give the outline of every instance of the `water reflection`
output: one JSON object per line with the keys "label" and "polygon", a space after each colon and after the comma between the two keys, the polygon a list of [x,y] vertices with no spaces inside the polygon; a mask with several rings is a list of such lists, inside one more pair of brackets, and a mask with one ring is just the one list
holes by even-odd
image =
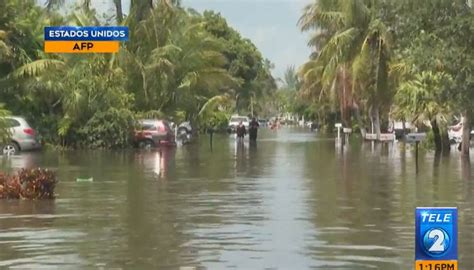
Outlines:
{"label": "water reflection", "polygon": [[163,147],[163,148],[151,150],[137,151],[135,160],[144,167],[144,172],[152,172],[151,176],[157,179],[168,179],[170,171],[174,175],[175,167],[175,155],[176,153],[175,148],[169,147]]}
{"label": "water reflection", "polygon": [[[225,135],[215,135],[211,152],[208,136],[204,136],[200,144],[150,151],[88,151],[28,153],[2,160],[1,167],[10,170],[31,166],[39,166],[57,169],[60,181],[57,190],[59,197],[54,201],[0,201],[0,267],[78,269],[76,268],[165,269],[195,268],[200,269],[277,269],[410,269],[413,264],[414,210],[416,206],[459,206],[460,268],[474,269],[473,248],[474,231],[472,169],[469,161],[463,160],[455,150],[448,156],[440,156],[430,152],[420,151],[418,175],[416,171],[413,146],[405,148],[397,144],[375,144],[358,142],[355,137],[341,149],[336,148],[334,139],[321,137],[300,129],[281,128],[277,131],[261,130],[257,144],[236,144],[235,139]],[[77,176],[92,176],[93,183],[75,183]]]}

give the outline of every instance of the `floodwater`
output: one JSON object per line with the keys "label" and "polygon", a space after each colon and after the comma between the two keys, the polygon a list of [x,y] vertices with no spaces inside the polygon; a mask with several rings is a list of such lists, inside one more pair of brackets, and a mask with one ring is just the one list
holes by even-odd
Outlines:
{"label": "floodwater", "polygon": [[[460,269],[474,269],[474,186],[469,165],[462,162],[455,150],[447,157],[437,157],[429,152],[420,152],[418,175],[412,149],[404,150],[397,145],[374,145],[355,141],[343,149],[336,148],[334,140],[322,138],[304,129],[284,128],[276,132],[262,129],[257,145],[236,145],[233,137],[215,135],[211,152],[208,137],[202,137],[200,143],[162,152],[150,151],[84,151],[29,153],[1,159],[1,168],[11,171],[21,167],[40,166],[57,170],[60,182],[56,189],[58,196],[55,201],[0,201],[0,268],[115,269],[403,269],[414,269],[414,210],[416,206],[459,206]],[[93,177],[93,182],[76,182],[76,177]]]}

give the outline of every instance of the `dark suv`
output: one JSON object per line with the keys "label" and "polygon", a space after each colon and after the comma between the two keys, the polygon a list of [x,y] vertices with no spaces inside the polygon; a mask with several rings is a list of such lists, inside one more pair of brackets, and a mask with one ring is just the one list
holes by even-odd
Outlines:
{"label": "dark suv", "polygon": [[164,120],[152,119],[145,119],[139,121],[139,129],[135,130],[134,141],[135,146],[142,148],[147,148],[156,147],[162,145],[175,145],[175,135],[168,122]]}

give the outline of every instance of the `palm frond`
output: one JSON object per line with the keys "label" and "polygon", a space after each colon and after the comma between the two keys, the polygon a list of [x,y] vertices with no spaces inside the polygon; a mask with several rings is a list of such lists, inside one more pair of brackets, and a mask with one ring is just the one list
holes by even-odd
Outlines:
{"label": "palm frond", "polygon": [[47,0],[46,3],[46,7],[49,11],[50,10],[54,8],[61,7],[59,6],[64,5],[65,1],[66,0]]}
{"label": "palm frond", "polygon": [[321,50],[321,58],[324,59],[339,58],[337,59],[343,60],[350,56],[347,54],[348,48],[353,47],[353,42],[358,34],[358,30],[353,27],[345,30],[334,35]]}
{"label": "palm frond", "polygon": [[218,105],[224,105],[228,104],[230,100],[230,96],[226,95],[216,95],[208,100],[208,101],[204,103],[199,111],[198,116],[201,116],[207,112],[208,112],[215,109]]}
{"label": "palm frond", "polygon": [[19,68],[12,73],[11,75],[13,78],[17,78],[34,77],[39,75],[47,71],[48,69],[53,68],[57,70],[59,70],[63,69],[66,65],[63,61],[59,60],[51,59],[41,59],[24,65]]}

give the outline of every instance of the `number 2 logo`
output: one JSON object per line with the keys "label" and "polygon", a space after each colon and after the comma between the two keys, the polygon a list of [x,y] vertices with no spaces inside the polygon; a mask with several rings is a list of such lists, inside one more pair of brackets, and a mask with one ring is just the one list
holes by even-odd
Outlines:
{"label": "number 2 logo", "polygon": [[448,248],[450,243],[449,242],[449,237],[447,233],[443,229],[439,228],[434,228],[426,232],[424,237],[423,242],[425,248],[428,252],[429,253],[433,255],[440,255],[445,252]]}

